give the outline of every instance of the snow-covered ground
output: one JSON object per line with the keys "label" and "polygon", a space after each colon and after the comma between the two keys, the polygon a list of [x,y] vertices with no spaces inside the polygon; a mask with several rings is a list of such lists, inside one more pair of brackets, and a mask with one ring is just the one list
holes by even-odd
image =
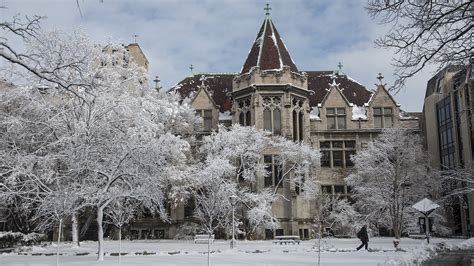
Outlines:
{"label": "snow-covered ground", "polygon": [[[230,250],[228,241],[218,241],[211,246],[211,257],[212,265],[317,265],[316,240],[302,241],[300,245],[276,245],[269,241],[239,241],[237,248]],[[405,238],[401,240],[400,247],[407,252],[395,252],[392,242],[392,238],[371,238],[369,244],[370,252],[354,250],[361,243],[356,239],[327,239],[322,242],[321,265],[359,265],[363,266],[376,265],[382,265],[386,262],[401,261],[409,261],[413,257],[417,257],[426,246],[425,241]],[[161,240],[153,241],[122,241],[122,252],[128,254],[123,256],[121,265],[207,265],[207,244],[195,244],[191,241]],[[109,255],[119,250],[118,241],[106,241],[105,248],[107,254],[104,261],[100,262],[96,261],[97,242],[81,242],[81,247],[72,247],[66,244],[60,246],[60,265],[118,265],[118,257]],[[56,251],[56,245],[52,244],[44,247],[25,248],[19,253],[4,254],[0,256],[0,265],[18,265],[29,266],[56,265],[56,259],[54,255]],[[430,241],[434,244],[444,242],[448,245],[459,245],[466,240],[450,239],[441,239],[435,238]],[[151,255],[138,255],[144,252],[155,253]]]}

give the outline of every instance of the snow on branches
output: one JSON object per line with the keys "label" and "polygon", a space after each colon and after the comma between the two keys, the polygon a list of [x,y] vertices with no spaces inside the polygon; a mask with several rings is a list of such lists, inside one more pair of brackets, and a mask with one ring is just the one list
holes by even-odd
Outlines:
{"label": "snow on branches", "polygon": [[[3,84],[0,90],[1,144],[0,154],[1,162],[0,182],[3,197],[21,197],[37,206],[37,215],[44,217],[53,210],[55,215],[48,216],[60,222],[85,208],[93,208],[97,214],[99,246],[99,259],[103,259],[103,238],[102,225],[105,208],[118,200],[133,199],[149,210],[158,214],[165,221],[168,216],[163,201],[176,194],[169,193],[169,187],[189,186],[183,179],[190,150],[189,142],[185,139],[193,130],[196,120],[193,109],[188,105],[181,105],[175,97],[162,93],[157,93],[144,89],[142,82],[145,77],[143,69],[130,62],[116,62],[127,52],[122,45],[108,44],[104,46],[92,43],[84,34],[52,32],[37,35],[26,43],[31,56],[22,60],[40,70],[44,77],[25,75],[26,82],[43,85],[36,88],[9,87]],[[48,220],[38,219],[42,223]]]}
{"label": "snow on branches", "polygon": [[[279,196],[286,200],[284,193],[278,189],[283,183],[294,191],[297,189],[309,196],[316,191],[316,183],[313,171],[319,166],[319,151],[315,150],[303,143],[297,143],[281,137],[272,137],[266,132],[258,130],[253,127],[243,127],[239,125],[235,125],[229,128],[220,127],[218,132],[213,133],[205,139],[200,151],[200,155],[204,162],[198,169],[199,174],[195,175],[202,181],[201,185],[205,188],[206,192],[198,191],[195,196],[198,217],[202,217],[203,211],[199,209],[209,205],[208,201],[215,202],[209,197],[219,197],[218,202],[219,206],[214,206],[216,217],[228,218],[230,202],[230,195],[238,197],[237,207],[245,216],[247,234],[252,235],[259,226],[264,226],[268,228],[274,228],[279,224],[276,218],[272,213],[272,204]],[[264,154],[275,154],[275,161],[282,177],[272,187],[264,187],[262,180],[270,174],[266,168],[263,158]],[[210,230],[208,218],[200,222],[206,221],[206,230]]]}
{"label": "snow on branches", "polygon": [[409,130],[392,128],[384,130],[374,141],[370,142],[367,149],[360,151],[351,158],[354,162],[354,172],[345,180],[353,188],[356,205],[369,222],[377,223],[393,230],[395,237],[399,238],[406,228],[406,224],[412,217],[413,211],[410,207],[421,198],[437,194],[440,190],[440,184],[436,174],[431,171],[421,145],[419,136]]}

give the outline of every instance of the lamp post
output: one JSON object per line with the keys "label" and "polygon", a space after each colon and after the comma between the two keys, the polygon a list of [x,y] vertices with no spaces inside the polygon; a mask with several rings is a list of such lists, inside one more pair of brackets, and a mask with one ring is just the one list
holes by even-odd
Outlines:
{"label": "lamp post", "polygon": [[424,215],[425,217],[425,230],[427,242],[429,244],[429,218],[429,214],[431,213],[440,206],[432,201],[426,198],[424,198],[412,206],[414,208]]}
{"label": "lamp post", "polygon": [[235,195],[231,195],[233,196],[230,196],[230,201],[232,208],[232,238],[230,244],[230,248],[232,249],[236,246],[235,233],[235,214],[234,216],[235,210],[235,206],[237,201],[237,197]]}

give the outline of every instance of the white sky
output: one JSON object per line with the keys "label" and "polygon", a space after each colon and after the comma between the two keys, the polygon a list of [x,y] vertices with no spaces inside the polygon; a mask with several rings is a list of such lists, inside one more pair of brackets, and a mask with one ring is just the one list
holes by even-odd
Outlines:
{"label": "white sky", "polygon": [[[265,16],[264,6],[267,1],[257,0],[99,0],[78,0],[83,15],[81,17],[76,0],[0,0],[0,6],[7,7],[0,10],[0,20],[8,20],[14,15],[40,15],[48,17],[43,21],[43,30],[57,29],[67,31],[81,27],[94,41],[103,42],[108,39],[118,40],[124,43],[134,42],[133,34],[139,35],[137,40],[150,62],[150,76],[159,75],[163,87],[167,89],[190,74],[189,65],[193,64],[195,68],[194,72],[236,72],[240,71]],[[373,90],[377,75],[380,71],[385,77],[385,82],[390,85],[394,80],[390,63],[392,55],[390,51],[375,48],[373,41],[384,33],[385,29],[370,18],[364,8],[366,0],[290,0],[268,0],[272,7],[271,16],[297,67],[300,71],[319,70],[335,70],[339,61],[343,63],[343,72]],[[394,96],[406,111],[421,111],[427,81],[433,74],[434,66],[408,81],[406,89]]]}

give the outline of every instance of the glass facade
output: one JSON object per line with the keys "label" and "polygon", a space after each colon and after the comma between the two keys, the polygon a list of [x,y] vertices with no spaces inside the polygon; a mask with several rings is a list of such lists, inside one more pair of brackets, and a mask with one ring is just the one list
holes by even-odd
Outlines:
{"label": "glass facade", "polygon": [[448,96],[439,102],[437,104],[438,132],[439,133],[440,153],[440,160],[442,169],[449,169],[455,167],[455,144],[453,128],[453,124],[451,108],[451,97]]}

